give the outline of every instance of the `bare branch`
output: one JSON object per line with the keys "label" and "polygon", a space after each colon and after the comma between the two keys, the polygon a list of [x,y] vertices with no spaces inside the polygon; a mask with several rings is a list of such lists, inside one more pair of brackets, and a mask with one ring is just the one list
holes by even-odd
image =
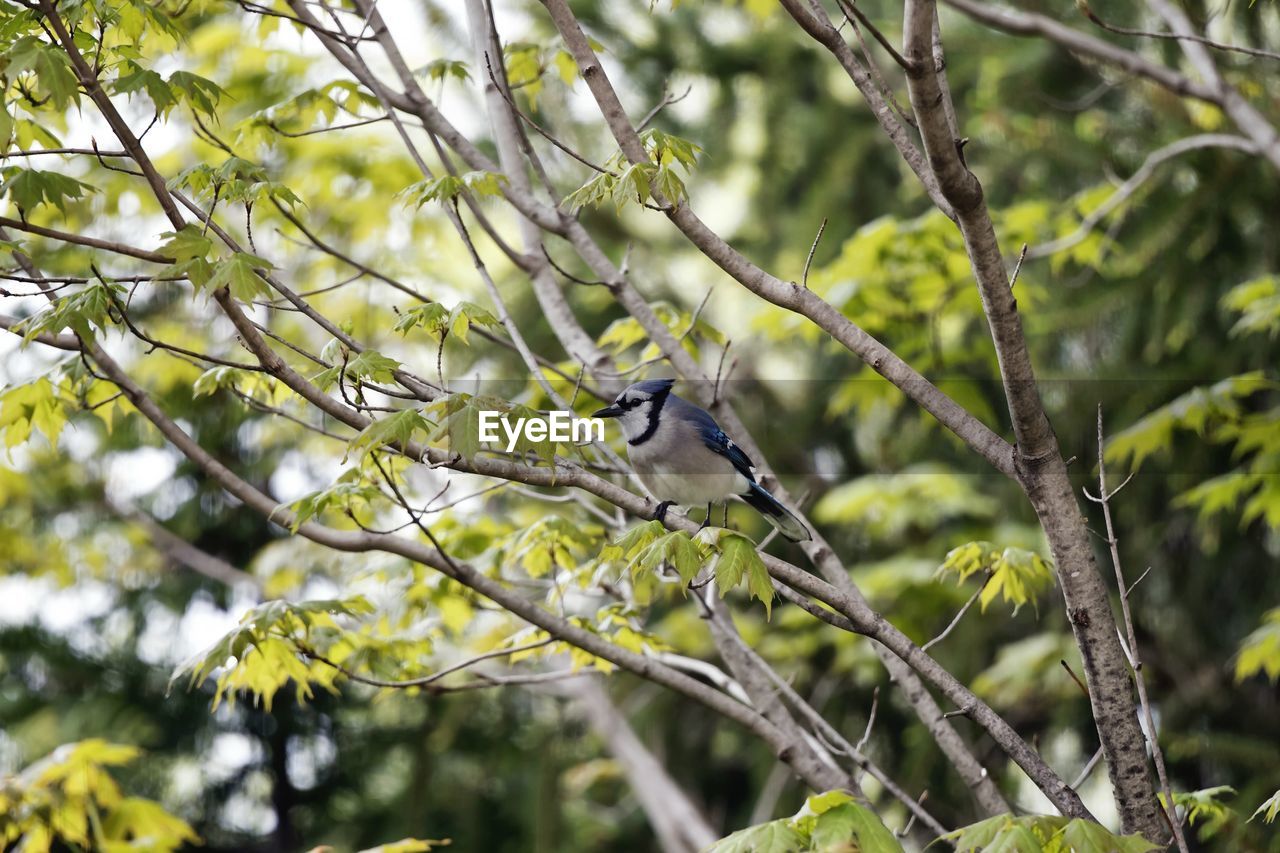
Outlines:
{"label": "bare branch", "polygon": [[943,631],[927,642],[921,647],[922,651],[926,651],[946,638],[960,622],[964,616],[978,600],[990,580],[991,576],[988,572],[982,585],[974,592]]}
{"label": "bare branch", "polygon": [[971,18],[1013,35],[1042,37],[1058,44],[1069,51],[1116,67],[1126,72],[1152,81],[1177,94],[1216,104],[1220,102],[1220,97],[1212,88],[1165,66],[1150,61],[1138,54],[1065,25],[1054,19],[1043,15],[1023,12],[991,3],[986,0],[941,0]]}
{"label": "bare branch", "polygon": [[1150,179],[1159,165],[1177,156],[1190,151],[1213,147],[1230,148],[1254,154],[1259,150],[1253,142],[1240,136],[1221,134],[1203,134],[1183,139],[1162,147],[1150,153],[1132,176],[1125,181],[1100,205],[1089,212],[1074,232],[1030,249],[1026,256],[1035,259],[1045,257],[1068,249],[1084,241],[1097,226],[1138,191],[1146,181]]}
{"label": "bare branch", "polygon": [[1128,643],[1128,655],[1132,669],[1147,735],[1147,742],[1157,771],[1164,797],[1164,811],[1180,853],[1188,853],[1188,847],[1176,809],[1162,750],[1159,743],[1155,722],[1146,687],[1129,600],[1129,591],[1126,585],[1110,508],[1110,499],[1120,490],[1108,491],[1105,467],[1103,413],[1101,403],[1097,410],[1097,433],[1099,498],[1106,527],[1109,550],[1120,596],[1121,610]]}
{"label": "bare branch", "polygon": [[172,264],[174,259],[160,253],[134,247],[127,244],[64,232],[5,217],[0,217],[0,227],[11,228],[66,243],[102,250],[159,264]]}
{"label": "bare branch", "polygon": [[[1276,169],[1280,171],[1280,132],[1231,85],[1221,75],[1212,56],[1204,45],[1195,41],[1181,40],[1179,43],[1183,53],[1197,72],[1214,90],[1218,98],[1216,102],[1246,137],[1254,141],[1260,152]],[[1181,8],[1168,0],[1147,0],[1148,5],[1165,21],[1173,32],[1180,36],[1196,35],[1190,20]]]}
{"label": "bare branch", "polygon": [[905,70],[910,70],[910,66],[906,59],[900,54],[896,48],[884,35],[866,16],[853,0],[837,0],[837,5],[846,16],[851,16],[867,30],[890,56],[899,67]]}
{"label": "bare branch", "polygon": [[1237,53],[1276,60],[1280,60],[1280,53],[1259,48],[1223,43],[1199,35],[1147,31],[1113,25],[1101,19],[1093,10],[1087,0],[1076,0],[1076,6],[1088,20],[1106,31],[1118,34],[1160,40],[1189,41],[1201,44],[1220,51]]}
{"label": "bare branch", "polygon": [[1014,460],[1017,479],[1036,512],[1052,551],[1065,604],[1091,689],[1087,691],[1106,758],[1124,829],[1157,841],[1163,833],[1155,794],[1145,770],[1145,750],[1122,652],[1114,632],[1114,617],[1056,437],[1040,399],[1034,369],[981,183],[968,167],[955,141],[947,96],[933,58],[940,52],[934,0],[906,0],[904,7],[904,54],[915,70],[908,75],[908,89],[928,160],[943,194],[951,202],[975,278],[994,346],[1016,441]]}
{"label": "bare branch", "polygon": [[111,510],[122,518],[139,525],[159,550],[176,562],[199,574],[228,586],[248,585],[260,592],[263,584],[261,579],[191,544],[181,537],[171,532],[148,513],[138,508],[107,499],[106,504]]}
{"label": "bare branch", "polygon": [[668,106],[679,102],[685,99],[692,91],[692,85],[689,85],[682,94],[675,96],[664,89],[663,95],[660,101],[637,123],[637,130],[643,130]]}
{"label": "bare branch", "polygon": [[807,256],[805,264],[802,273],[802,279],[801,284],[804,288],[808,289],[807,281],[810,268],[819,243],[827,225],[828,220],[824,216]]}

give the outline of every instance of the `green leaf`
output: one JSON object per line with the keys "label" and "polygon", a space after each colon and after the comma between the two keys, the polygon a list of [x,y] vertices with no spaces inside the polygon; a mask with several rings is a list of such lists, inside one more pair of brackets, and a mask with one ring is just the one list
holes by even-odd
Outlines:
{"label": "green leaf", "polygon": [[[394,372],[402,366],[400,362],[385,356],[375,350],[366,349],[347,361],[345,367],[345,377],[354,384],[362,379],[370,379],[375,382],[391,383],[395,380]],[[318,373],[311,379],[321,388],[326,390],[334,384],[343,370],[343,365],[339,364]]]}
{"label": "green leaf", "polygon": [[1274,336],[1280,332],[1280,276],[1267,276],[1243,283],[1231,289],[1221,300],[1224,307],[1241,315],[1231,331],[1232,336],[1265,333]]}
{"label": "green leaf", "polygon": [[975,480],[937,465],[922,464],[909,467],[900,473],[865,475],[838,486],[822,497],[814,508],[814,517],[822,522],[852,526],[876,541],[896,541],[908,536],[915,530],[928,530],[954,519],[983,519],[993,516],[998,509],[997,503],[974,488]]}
{"label": "green leaf", "polygon": [[791,826],[787,818],[751,827],[736,832],[710,846],[704,853],[796,853],[806,848],[806,838]]}
{"label": "green leaf", "polygon": [[56,333],[67,327],[87,339],[92,339],[96,329],[105,327],[111,320],[111,312],[118,298],[122,298],[125,291],[121,286],[100,280],[90,283],[78,292],[58,299],[43,311],[26,320],[20,328],[26,342],[42,332]]}
{"label": "green leaf", "polygon": [[1249,819],[1250,821],[1262,814],[1265,823],[1270,824],[1280,815],[1280,790],[1277,790],[1272,796],[1262,803],[1254,812]]}
{"label": "green leaf", "polygon": [[984,853],[1044,853],[1045,849],[1043,844],[1029,828],[1017,823],[1012,823],[1006,827],[994,838],[990,844],[983,848]]}
{"label": "green leaf", "polygon": [[578,76],[578,68],[576,62],[573,57],[568,51],[561,49],[556,52],[553,58],[553,62],[562,81],[566,85],[572,87]]}
{"label": "green leaf", "polygon": [[224,698],[234,701],[236,692],[244,688],[270,712],[273,696],[290,680],[295,681],[298,702],[312,696],[312,683],[331,689],[337,671],[325,665],[308,663],[300,658],[299,642],[305,642],[321,629],[338,630],[337,616],[361,617],[373,612],[373,607],[362,595],[340,600],[321,600],[292,603],[281,600],[268,601],[247,611],[238,626],[205,650],[193,656],[176,669],[169,684],[187,675],[190,688],[201,684],[220,668],[225,668],[217,683],[214,707]]}
{"label": "green leaf", "polygon": [[1161,848],[1138,835],[1119,836],[1110,832],[1100,825],[1091,821],[1077,818],[1070,821],[1061,831],[1059,837],[1071,853],[1145,853]]}
{"label": "green leaf", "polygon": [[200,838],[186,821],[167,812],[160,803],[139,797],[127,797],[114,804],[103,821],[102,830],[104,838],[110,843],[125,845],[133,849],[135,840],[146,840],[148,849],[155,852],[176,850],[187,844],[199,844]]}
{"label": "green leaf", "polygon": [[703,565],[702,557],[696,544],[686,533],[680,532],[677,538],[673,540],[668,559],[676,569],[682,581],[687,584],[693,580],[701,569]]}
{"label": "green leaf", "polygon": [[808,797],[805,802],[805,806],[797,817],[811,813],[815,815],[821,815],[841,805],[854,802],[852,794],[845,790],[836,789]]}
{"label": "green leaf", "polygon": [[518,90],[528,97],[533,108],[537,110],[537,100],[542,88],[541,78],[544,71],[541,45],[525,42],[512,42],[504,46],[504,53],[507,75],[511,88]]}
{"label": "green leaf", "polygon": [[1175,430],[1181,429],[1203,434],[1211,424],[1240,414],[1241,401],[1261,391],[1275,387],[1275,383],[1260,370],[1225,378],[1211,386],[1196,388],[1152,412],[1121,432],[1111,437],[1106,446],[1106,461],[1128,462],[1135,471],[1150,455],[1170,448]]}
{"label": "green leaf", "polygon": [[464,301],[457,304],[450,313],[450,332],[465,345],[467,343],[467,333],[470,327],[477,325],[491,327],[499,325],[498,319],[485,309],[471,302]]}
{"label": "green leaf", "polygon": [[8,153],[14,132],[14,123],[13,118],[7,106],[4,102],[2,96],[0,96],[0,154]]}
{"label": "green leaf", "polygon": [[180,230],[176,232],[166,232],[160,236],[164,241],[159,248],[159,252],[180,262],[197,258],[206,259],[213,248],[212,240],[205,235],[197,225],[187,224]]}
{"label": "green leaf", "polygon": [[440,303],[429,303],[408,309],[400,314],[393,328],[402,334],[406,334],[414,328],[420,326],[438,338],[450,328],[450,310]]}
{"label": "green leaf", "polygon": [[170,75],[168,82],[171,91],[180,96],[196,111],[211,117],[216,117],[216,104],[228,94],[219,86],[211,80],[187,71],[177,71]]}
{"label": "green leaf", "polygon": [[852,849],[864,853],[902,853],[903,847],[874,813],[865,807],[853,802],[848,802],[836,806],[818,815],[811,833],[811,847],[817,850],[837,850]]}
{"label": "green leaf", "polygon": [[[1190,792],[1173,792],[1174,806],[1184,811],[1188,825],[1194,827],[1199,823],[1200,827],[1198,834],[1201,840],[1206,840],[1217,834],[1229,823],[1237,817],[1235,811],[1222,801],[1223,797],[1236,795],[1236,791],[1232,786],[1222,785]],[[1167,801],[1162,792],[1158,796],[1162,804],[1167,806]]]}
{"label": "green leaf", "polygon": [[715,580],[722,599],[729,590],[741,583],[752,563],[761,561],[753,543],[744,536],[732,534],[721,537],[718,543],[719,555],[715,564]]}
{"label": "green leaf", "polygon": [[452,77],[462,82],[466,82],[471,78],[466,61],[439,59],[426,64],[421,71],[427,78],[441,83],[448,77]]}
{"label": "green leaf", "polygon": [[216,366],[204,372],[193,384],[193,397],[209,396],[221,389],[235,389],[249,372],[244,370],[227,366]]}
{"label": "green leaf", "polygon": [[360,451],[362,456],[385,445],[393,445],[405,450],[418,433],[428,434],[435,425],[417,410],[410,408],[376,419],[348,444],[348,454],[353,451]]}
{"label": "green leaf", "polygon": [[131,60],[126,60],[120,66],[116,77],[110,84],[111,89],[117,94],[131,95],[138,92],[145,92],[152,102],[155,110],[165,117],[177,102],[177,98],[171,88],[157,72],[146,68]]}
{"label": "green leaf", "polygon": [[49,99],[54,107],[60,110],[64,109],[71,103],[79,104],[79,89],[77,79],[71,65],[69,57],[60,49],[48,47],[38,53],[35,63],[35,68],[38,82],[37,93]]}
{"label": "green leaf", "polygon": [[0,392],[0,434],[4,434],[4,447],[10,449],[26,441],[34,430],[40,431],[56,451],[58,438],[67,420],[66,408],[59,397],[56,387],[46,378],[42,377],[34,381],[12,387]]}
{"label": "green leaf", "polygon": [[980,596],[981,611],[985,612],[988,605],[998,597],[1013,605],[1015,613],[1026,602],[1035,603],[1036,597],[1053,585],[1053,573],[1047,562],[1034,552],[1019,548],[1008,547],[998,552],[990,542],[968,542],[951,550],[938,570],[939,575],[956,574],[958,584],[978,573],[986,573],[988,577]]}
{"label": "green leaf", "polygon": [[647,546],[665,533],[665,527],[661,521],[653,520],[635,526],[601,551],[600,556],[601,561],[620,560],[632,561]]}
{"label": "green leaf", "polygon": [[260,268],[267,269],[271,268],[271,264],[263,259],[247,253],[236,252],[230,258],[214,262],[212,266],[213,273],[206,286],[215,289],[227,287],[233,297],[240,301],[247,302],[270,294],[269,286],[256,270]]}
{"label": "green leaf", "polygon": [[1002,851],[1006,853],[1045,853],[1047,844],[1066,824],[1066,819],[1054,816],[1031,815],[1016,818],[1009,814],[1002,814],[956,830],[941,837],[954,842],[956,853],[975,853],[979,851]]}
{"label": "green leaf", "polygon": [[445,175],[415,183],[401,191],[400,195],[410,201],[414,202],[417,209],[430,202],[452,202],[465,191],[469,191],[476,196],[501,196],[507,180],[503,174],[480,171],[472,171],[459,176]]}
{"label": "green leaf", "polygon": [[295,518],[290,526],[291,532],[296,533],[299,527],[310,519],[320,517],[327,511],[338,509],[352,514],[358,506],[368,507],[386,498],[376,486],[364,479],[358,469],[351,469],[344,473],[327,488],[304,496],[288,505]]}
{"label": "green leaf", "polygon": [[1242,644],[1235,663],[1235,678],[1238,682],[1262,673],[1272,682],[1280,681],[1280,608],[1273,608],[1264,615],[1263,623],[1246,637]]}
{"label": "green leaf", "polygon": [[771,618],[771,608],[773,593],[773,589],[769,574],[762,560],[749,564],[747,575],[748,589],[751,596],[761,601],[766,609],[766,619]]}
{"label": "green leaf", "polygon": [[80,199],[87,193],[97,192],[96,188],[66,175],[55,172],[11,166],[0,170],[0,195],[8,198],[19,208],[29,213],[43,204],[47,204],[61,211],[65,211],[67,202]]}
{"label": "green leaf", "polygon": [[688,534],[682,531],[671,531],[657,538],[632,560],[631,567],[632,572],[651,571],[666,563],[675,568],[682,581],[686,584],[693,580],[703,566],[703,556],[698,546]]}
{"label": "green leaf", "polygon": [[458,408],[448,416],[446,423],[449,440],[449,450],[467,459],[472,459],[481,449],[479,421],[479,409],[472,399],[468,399],[466,404]]}
{"label": "green leaf", "polygon": [[564,198],[563,203],[572,213],[584,208],[600,206],[603,202],[612,198],[617,181],[616,176],[606,173],[599,173],[577,189]]}

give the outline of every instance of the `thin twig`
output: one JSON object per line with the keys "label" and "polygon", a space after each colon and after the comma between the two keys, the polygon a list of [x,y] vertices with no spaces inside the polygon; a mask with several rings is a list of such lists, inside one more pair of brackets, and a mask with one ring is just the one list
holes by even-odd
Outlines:
{"label": "thin twig", "polygon": [[913,64],[903,57],[884,34],[867,18],[852,0],[837,0],[838,5],[846,16],[852,16],[867,29],[897,64],[903,69],[909,72],[914,70]]}
{"label": "thin twig", "polygon": [[[1171,828],[1180,853],[1188,853],[1188,847],[1176,809],[1162,750],[1159,744],[1154,718],[1146,687],[1129,600],[1129,592],[1124,577],[1109,502],[1116,492],[1108,492],[1106,480],[1104,428],[1102,407],[1099,403],[1097,411],[1097,427],[1099,502],[1102,508],[1107,534],[1107,540],[1119,591],[1127,645],[1126,653],[1132,670],[1144,723],[1146,736],[1164,796],[1163,811]],[[1120,646],[1125,649],[1123,638]]]}
{"label": "thin twig", "polygon": [[279,135],[291,138],[300,138],[320,134],[339,131],[361,127],[388,120],[386,114],[341,125],[336,125],[299,132],[285,131],[272,121],[265,122],[267,126]]}
{"label": "thin twig", "polygon": [[490,80],[514,113],[522,120],[548,141],[575,160],[599,173],[617,176],[615,173],[592,162],[561,141],[553,134],[544,128],[535,120],[522,111],[507,92],[505,87],[499,84],[491,66],[486,56],[486,69]]}
{"label": "thin twig", "polygon": [[1065,659],[1060,659],[1060,664],[1067,673],[1076,684],[1087,700],[1089,699],[1089,692],[1087,687],[1084,683],[1074,672],[1072,668]]}
{"label": "thin twig", "polygon": [[1179,140],[1150,153],[1139,168],[1125,181],[1101,204],[1089,212],[1074,231],[1064,236],[1031,248],[1027,253],[1028,257],[1035,259],[1046,257],[1073,247],[1081,242],[1108,216],[1139,190],[1146,181],[1150,179],[1159,165],[1181,154],[1194,150],[1214,147],[1229,148],[1257,154],[1257,146],[1250,140],[1240,136],[1225,134],[1200,134]]}
{"label": "thin twig", "polygon": [[820,240],[828,223],[828,219],[825,216],[822,221],[808,253],[802,274],[802,286],[806,289],[808,289],[807,279]]}
{"label": "thin twig", "polygon": [[1099,747],[1081,771],[1078,777],[1071,784],[1072,788],[1077,789],[1085,782],[1092,772],[1103,756],[1103,748]]}
{"label": "thin twig", "polygon": [[869,740],[875,721],[878,708],[879,692],[878,684],[873,690],[872,702],[863,735],[854,747],[857,752],[863,752]]}
{"label": "thin twig", "polygon": [[979,598],[991,578],[992,574],[988,573],[985,578],[983,584],[976,590],[943,631],[922,646],[922,651],[928,651],[931,647],[945,639],[959,623],[963,617]]}
{"label": "thin twig", "polygon": [[1086,0],[1076,0],[1077,7],[1087,19],[1102,29],[1116,34],[1163,40],[1195,42],[1220,51],[1238,53],[1280,61],[1280,53],[1264,49],[1219,42],[1209,38],[1197,35],[1149,31],[1113,25],[1104,21],[1095,14]]}
{"label": "thin twig", "polygon": [[1013,290],[1017,282],[1023,264],[1027,256],[1028,250],[1028,245],[1023,243],[1016,263],[1010,279],[1009,286],[1010,290]]}
{"label": "thin twig", "polygon": [[653,119],[664,109],[668,106],[683,100],[691,93],[692,85],[689,85],[686,89],[680,96],[673,96],[664,89],[664,93],[662,98],[659,103],[652,108],[641,120],[635,128],[639,131],[644,130]]}
{"label": "thin twig", "polygon": [[1136,588],[1151,572],[1153,567],[1149,566],[1139,577],[1134,583],[1128,586],[1123,595],[1126,598],[1131,595]]}

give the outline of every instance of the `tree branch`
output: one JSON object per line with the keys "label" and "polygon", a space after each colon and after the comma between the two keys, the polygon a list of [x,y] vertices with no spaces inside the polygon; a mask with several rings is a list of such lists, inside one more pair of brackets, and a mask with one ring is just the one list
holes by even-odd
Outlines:
{"label": "tree branch", "polygon": [[1137,690],[1140,706],[1148,735],[1147,739],[1164,795],[1164,811],[1180,853],[1189,853],[1187,844],[1177,811],[1145,683],[1134,624],[1129,603],[1129,594],[1122,567],[1109,502],[1123,485],[1114,491],[1109,491],[1106,479],[1102,407],[1099,403],[1097,414],[1098,475],[1099,493],[1095,501],[1101,505],[1107,536],[1107,542],[1116,578],[1124,624],[1128,641],[1128,656]]}
{"label": "tree branch", "polygon": [[1079,227],[1072,233],[1030,249],[1026,256],[1033,259],[1046,257],[1079,244],[1108,216],[1139,190],[1144,183],[1153,175],[1157,167],[1170,159],[1189,151],[1212,147],[1230,148],[1254,154],[1258,153],[1257,147],[1252,141],[1239,136],[1220,134],[1200,134],[1173,142],[1150,153],[1136,171],[1125,181],[1100,205],[1083,218]]}
{"label": "tree branch", "polygon": [[904,54],[916,69],[908,77],[908,89],[929,161],[942,189],[954,208],[991,332],[1017,444],[1014,456],[1017,478],[1037,514],[1051,548],[1075,639],[1082,653],[1092,707],[1125,832],[1140,832],[1154,843],[1164,834],[1154,791],[1146,774],[1145,749],[1106,587],[1097,568],[1084,520],[1076,501],[1057,440],[1041,402],[1020,319],[981,186],[960,155],[943,103],[946,99],[933,63],[935,6],[933,0],[906,0],[904,7]]}
{"label": "tree branch", "polygon": [[971,18],[1013,35],[1043,37],[1074,53],[1114,66],[1126,72],[1149,80],[1175,93],[1218,105],[1220,98],[1215,90],[1174,70],[1150,61],[1135,52],[1115,45],[1065,25],[1054,19],[1043,15],[1023,12],[991,3],[986,0],[941,0]]}

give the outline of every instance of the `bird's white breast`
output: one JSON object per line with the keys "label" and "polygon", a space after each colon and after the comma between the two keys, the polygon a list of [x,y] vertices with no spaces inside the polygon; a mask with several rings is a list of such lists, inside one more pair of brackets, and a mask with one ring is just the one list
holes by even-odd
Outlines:
{"label": "bird's white breast", "polygon": [[659,501],[667,500],[690,506],[716,502],[744,493],[749,486],[749,481],[735,469],[730,461],[707,447],[695,429],[687,424],[664,421],[652,437],[644,443],[628,447],[628,455],[634,469],[647,490]]}

